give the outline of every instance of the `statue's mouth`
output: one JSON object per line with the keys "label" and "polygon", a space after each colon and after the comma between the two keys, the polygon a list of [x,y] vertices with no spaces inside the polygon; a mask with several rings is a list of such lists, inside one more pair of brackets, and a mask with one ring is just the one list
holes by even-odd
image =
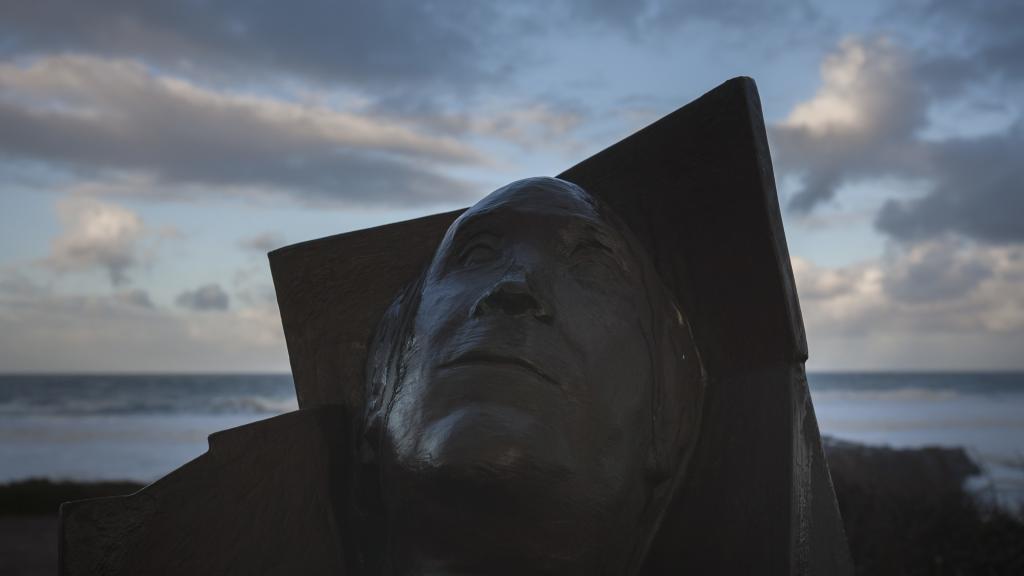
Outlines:
{"label": "statue's mouth", "polygon": [[556,386],[561,385],[550,374],[528,359],[521,356],[499,353],[483,350],[471,350],[446,361],[439,366],[443,368],[471,365],[500,366],[509,366],[523,369]]}

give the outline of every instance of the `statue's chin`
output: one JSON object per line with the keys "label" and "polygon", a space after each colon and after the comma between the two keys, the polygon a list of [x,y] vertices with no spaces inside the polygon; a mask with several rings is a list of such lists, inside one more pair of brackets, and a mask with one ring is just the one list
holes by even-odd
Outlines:
{"label": "statue's chin", "polygon": [[432,470],[446,475],[492,478],[497,481],[540,479],[556,481],[570,473],[574,458],[561,433],[538,419],[537,415],[504,405],[474,403],[459,407],[443,417],[428,424],[419,437],[410,459],[415,467],[426,472]]}
{"label": "statue's chin", "polygon": [[[546,566],[542,573],[593,574],[603,571],[592,564],[595,558],[617,558],[621,548],[633,540],[628,531],[635,527],[638,506],[624,509],[621,490],[608,491],[608,482],[602,482],[582,458],[588,453],[582,446],[571,450],[571,422],[554,411],[532,410],[506,404],[470,401],[454,406],[433,418],[396,420],[411,425],[401,430],[408,443],[390,443],[399,448],[386,459],[384,501],[396,530],[394,542],[415,542],[408,552],[416,557],[411,564],[437,559],[458,559],[461,566],[494,566],[496,561],[506,569],[502,573],[541,573],[537,566]],[[465,569],[441,573],[475,573]]]}

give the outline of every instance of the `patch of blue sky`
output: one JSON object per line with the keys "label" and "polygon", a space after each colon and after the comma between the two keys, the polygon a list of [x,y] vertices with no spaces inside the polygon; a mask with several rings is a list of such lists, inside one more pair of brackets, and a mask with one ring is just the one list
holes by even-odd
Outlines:
{"label": "patch of blue sky", "polygon": [[1021,118],[1021,108],[1019,104],[993,93],[995,86],[982,90],[970,90],[971,94],[965,98],[936,102],[928,109],[928,126],[919,135],[923,140],[935,142],[955,138],[975,138],[1003,133]]}
{"label": "patch of blue sky", "polygon": [[58,196],[21,185],[8,183],[0,186],[0,214],[4,215],[3,224],[0,228],[0,268],[25,266],[29,263],[47,257],[51,240],[60,230],[54,208],[54,204]]}

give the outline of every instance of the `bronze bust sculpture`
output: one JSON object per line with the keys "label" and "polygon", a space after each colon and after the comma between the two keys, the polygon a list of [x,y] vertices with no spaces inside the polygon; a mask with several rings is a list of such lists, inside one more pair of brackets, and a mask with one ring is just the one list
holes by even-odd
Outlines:
{"label": "bronze bust sculpture", "polygon": [[210,451],[132,496],[70,503],[62,506],[61,573],[88,574],[598,574],[644,576],[675,574],[851,574],[850,563],[804,374],[807,352],[756,90],[751,80],[739,77],[554,178],[528,178],[501,188],[468,209],[301,243],[269,254],[301,410],[210,436]]}
{"label": "bronze bust sculpture", "polygon": [[698,357],[683,316],[641,245],[608,207],[572,183],[553,178],[535,178],[511,183],[481,200],[452,224],[424,272],[401,293],[382,320],[371,353],[366,406],[362,420],[363,460],[376,463],[364,479],[373,485],[356,500],[366,502],[372,492],[384,507],[383,572],[389,574],[451,573],[484,574],[498,564],[507,574],[634,574],[683,467],[697,429],[704,383]]}

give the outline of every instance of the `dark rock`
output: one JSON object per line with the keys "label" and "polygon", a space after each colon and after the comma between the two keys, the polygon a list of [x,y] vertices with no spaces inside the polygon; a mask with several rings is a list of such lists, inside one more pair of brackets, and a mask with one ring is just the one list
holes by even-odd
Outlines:
{"label": "dark rock", "polygon": [[856,574],[877,576],[921,574],[1024,574],[1024,523],[1008,511],[981,504],[964,489],[965,480],[981,471],[962,448],[894,449],[827,440],[825,446],[837,498],[840,506]]}

